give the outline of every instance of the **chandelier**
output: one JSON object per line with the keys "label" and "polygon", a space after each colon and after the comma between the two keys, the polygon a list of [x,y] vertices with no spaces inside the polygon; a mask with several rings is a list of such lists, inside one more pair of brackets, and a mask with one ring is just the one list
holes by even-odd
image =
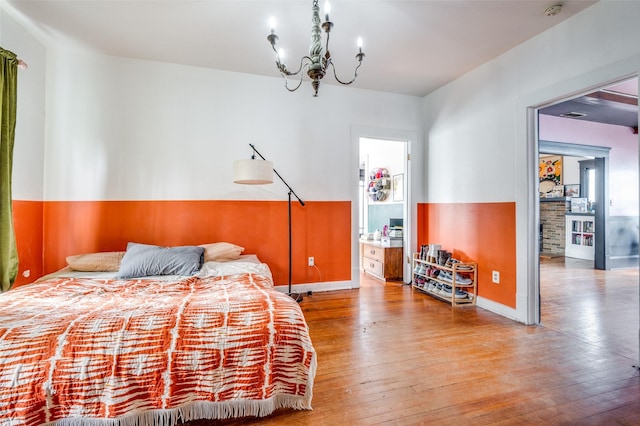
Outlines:
{"label": "chandelier", "polygon": [[[321,24],[318,4],[318,0],[313,0],[312,13],[311,42],[308,56],[301,57],[300,65],[297,71],[293,72],[289,71],[284,61],[284,54],[282,50],[278,51],[276,47],[278,37],[275,33],[275,22],[271,19],[271,32],[267,38],[271,45],[276,55],[276,64],[279,71],[285,81],[285,87],[291,92],[296,90],[301,86],[304,76],[304,70],[311,80],[314,93],[313,97],[318,97],[318,92],[320,81],[325,75],[331,66],[335,78],[340,84],[348,85],[354,82],[358,75],[358,70],[362,64],[362,61],[365,55],[362,51],[362,39],[359,37],[357,41],[358,52],[355,56],[359,64],[355,68],[353,79],[349,81],[343,81],[338,78],[329,49],[329,37],[333,24],[329,19],[329,15],[330,7],[328,2],[325,3],[325,21]],[[290,87],[288,77],[298,76],[300,74],[300,79],[295,87]],[[322,46],[321,27],[326,33],[326,40],[324,50]]]}

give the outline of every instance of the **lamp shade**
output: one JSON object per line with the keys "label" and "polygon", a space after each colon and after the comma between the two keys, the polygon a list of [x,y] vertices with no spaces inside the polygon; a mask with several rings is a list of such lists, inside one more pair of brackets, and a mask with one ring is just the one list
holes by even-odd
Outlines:
{"label": "lamp shade", "polygon": [[269,184],[273,183],[273,164],[271,161],[254,159],[244,159],[234,161],[234,183],[254,185]]}

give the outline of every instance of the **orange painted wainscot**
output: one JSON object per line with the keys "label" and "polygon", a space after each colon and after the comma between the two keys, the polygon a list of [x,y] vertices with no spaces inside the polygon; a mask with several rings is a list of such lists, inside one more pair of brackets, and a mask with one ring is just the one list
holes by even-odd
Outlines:
{"label": "orange painted wainscot", "polygon": [[[37,215],[24,205],[14,209],[16,236],[21,257],[20,270],[32,269],[30,282],[45,274],[58,270],[66,265],[65,256],[91,252],[124,250],[129,241],[167,246],[178,245],[194,245],[225,241],[245,247],[245,254],[255,254],[271,268],[275,285],[286,285],[288,281],[288,226],[286,201],[215,201],[186,200],[182,201],[46,201],[42,203],[41,224],[39,228]],[[304,207],[292,202],[293,267],[292,272],[292,284],[351,280],[351,202],[307,201]],[[39,269],[37,257],[23,254],[38,244],[38,233],[42,242]],[[306,266],[308,256],[313,256],[318,269]],[[33,222],[33,227],[22,226],[23,222]],[[23,204],[17,201],[14,206]]]}
{"label": "orange painted wainscot", "polygon": [[14,200],[12,203],[14,230],[15,234],[19,260],[19,271],[14,284],[16,286],[32,282],[44,274],[43,269],[43,201],[26,201]]}
{"label": "orange painted wainscot", "polygon": [[[453,252],[453,257],[465,261],[475,261],[478,266],[478,296],[482,297],[515,309],[516,305],[516,233],[515,202],[506,203],[418,203],[417,208],[417,233],[418,247],[423,244],[441,244],[443,249]],[[491,275],[493,270],[500,271],[500,284],[492,283]]]}

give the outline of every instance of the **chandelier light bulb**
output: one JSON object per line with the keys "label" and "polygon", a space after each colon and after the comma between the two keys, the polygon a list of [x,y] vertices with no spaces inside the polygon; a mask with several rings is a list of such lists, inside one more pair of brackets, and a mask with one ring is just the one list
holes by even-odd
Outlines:
{"label": "chandelier light bulb", "polygon": [[357,46],[360,50],[360,52],[363,46],[363,42],[362,37],[358,37],[357,40]]}
{"label": "chandelier light bulb", "polygon": [[284,61],[285,55],[284,49],[280,48],[278,52],[278,59],[282,62]]}
{"label": "chandelier light bulb", "polygon": [[275,31],[276,22],[274,17],[270,17],[269,20],[269,25],[272,35]]}
{"label": "chandelier light bulb", "polygon": [[331,7],[329,2],[327,0],[324,4],[325,20],[325,21],[329,22],[329,16]]}

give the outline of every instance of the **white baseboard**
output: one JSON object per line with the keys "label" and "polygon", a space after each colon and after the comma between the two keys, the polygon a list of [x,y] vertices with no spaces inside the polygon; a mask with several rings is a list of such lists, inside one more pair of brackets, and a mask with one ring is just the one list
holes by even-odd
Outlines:
{"label": "white baseboard", "polygon": [[[302,284],[298,284],[292,285],[292,292],[301,294],[305,294],[310,291],[315,292],[331,291],[340,290],[349,290],[353,288],[351,281],[336,281],[334,282],[314,283]],[[288,293],[288,285],[283,285],[273,287],[277,290],[284,293]]]}
{"label": "white baseboard", "polygon": [[491,300],[480,297],[478,297],[476,304],[477,306],[497,314],[513,320],[517,322],[516,310]]}

